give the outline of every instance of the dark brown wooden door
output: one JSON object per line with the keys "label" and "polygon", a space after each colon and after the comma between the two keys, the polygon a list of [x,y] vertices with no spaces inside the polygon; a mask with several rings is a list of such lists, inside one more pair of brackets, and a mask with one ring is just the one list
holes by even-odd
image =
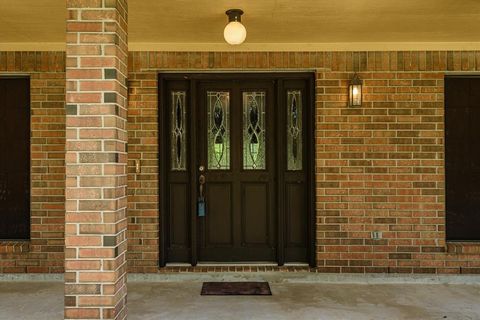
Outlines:
{"label": "dark brown wooden door", "polygon": [[198,100],[199,112],[197,124],[198,174],[205,177],[205,199],[206,209],[205,216],[198,218],[198,261],[276,261],[276,243],[275,215],[274,180],[276,169],[275,159],[274,108],[275,98],[273,81],[248,80],[242,81],[226,80],[215,82],[203,82],[199,83]]}
{"label": "dark brown wooden door", "polygon": [[28,239],[30,235],[30,107],[29,78],[0,78],[0,202],[0,239]]}
{"label": "dark brown wooden door", "polygon": [[[277,262],[280,266],[287,262],[312,262],[314,249],[313,122],[313,77],[309,74],[279,74],[173,74],[161,75],[159,80],[160,104],[163,111],[160,121],[161,132],[160,141],[161,150],[160,164],[164,179],[160,179],[161,207],[161,229],[160,265],[170,262],[189,262],[194,265],[200,262]],[[205,208],[204,213],[198,210],[203,202]]]}
{"label": "dark brown wooden door", "polygon": [[448,240],[480,240],[480,106],[480,78],[456,77],[446,77],[445,97],[446,99],[445,120],[446,127],[445,132],[446,192],[446,212],[447,218],[446,231]]}

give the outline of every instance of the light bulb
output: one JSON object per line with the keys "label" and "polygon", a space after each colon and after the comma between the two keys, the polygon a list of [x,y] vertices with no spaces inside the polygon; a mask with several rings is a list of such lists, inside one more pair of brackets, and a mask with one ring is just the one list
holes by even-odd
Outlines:
{"label": "light bulb", "polygon": [[242,23],[237,21],[230,21],[226,26],[224,30],[224,37],[226,42],[232,45],[237,45],[241,44],[245,41],[247,33],[246,29]]}

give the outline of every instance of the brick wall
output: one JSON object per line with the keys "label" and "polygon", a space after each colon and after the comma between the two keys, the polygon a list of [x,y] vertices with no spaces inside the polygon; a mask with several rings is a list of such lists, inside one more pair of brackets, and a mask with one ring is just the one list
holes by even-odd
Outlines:
{"label": "brick wall", "polygon": [[27,242],[0,242],[0,273],[54,273],[63,272],[64,256],[64,205],[65,171],[64,161],[65,153],[65,114],[64,110],[65,94],[65,54],[61,52],[0,52],[0,75],[18,74],[29,75],[31,80],[31,230],[31,240]]}
{"label": "brick wall", "polygon": [[[445,245],[444,234],[443,118],[443,77],[446,71],[468,72],[480,70],[480,52],[411,52],[225,53],[133,52],[129,57],[129,90],[128,133],[129,137],[128,194],[128,263],[130,272],[150,272],[179,271],[178,267],[158,270],[158,219],[157,70],[182,69],[265,69],[310,68],[317,70],[317,205],[318,271],[343,272],[411,272],[480,273],[480,251],[477,245]],[[63,250],[65,171],[64,167],[65,121],[65,54],[61,52],[0,52],[0,74],[27,74],[31,76],[32,104],[32,240],[27,244],[0,244],[0,272],[62,272],[64,260]],[[358,70],[365,81],[365,103],[361,109],[346,108],[347,85],[354,69]],[[383,231],[384,240],[374,241],[369,239],[371,230]],[[141,160],[142,172],[135,175],[135,159]]]}
{"label": "brick wall", "polygon": [[[161,70],[229,69],[233,70],[307,68],[316,70],[317,80],[316,124],[317,238],[317,272],[480,273],[480,252],[476,246],[446,245],[445,240],[443,133],[443,79],[446,71],[468,72],[480,70],[480,52],[297,52],[293,53],[271,52],[244,53],[217,52],[213,53],[183,52],[135,52],[130,55],[129,68],[129,205],[129,268],[130,272],[199,271],[209,270],[204,268],[178,268],[158,269],[158,206],[157,73]],[[365,80],[364,106],[357,109],[347,108],[347,89],[354,70]],[[372,241],[370,231],[383,231],[383,240]],[[142,170],[141,174],[135,174],[135,160],[141,160]]]}
{"label": "brick wall", "polygon": [[[359,74],[365,85],[365,102],[361,108],[346,108],[348,82],[352,74],[341,70],[337,72],[319,72],[317,83],[318,96],[317,109],[317,170],[318,248],[317,259],[320,270],[328,272],[412,272],[425,273],[446,272],[446,266],[436,254],[445,251],[445,240],[443,154],[443,73],[421,72],[400,72],[364,71]],[[371,231],[382,231],[383,240],[371,240]]]}
{"label": "brick wall", "polygon": [[65,319],[127,319],[126,297],[127,293],[126,275],[127,183],[126,169],[127,159],[127,58],[128,54],[127,27],[128,15],[127,0],[67,0],[66,99],[66,157],[65,272]]}

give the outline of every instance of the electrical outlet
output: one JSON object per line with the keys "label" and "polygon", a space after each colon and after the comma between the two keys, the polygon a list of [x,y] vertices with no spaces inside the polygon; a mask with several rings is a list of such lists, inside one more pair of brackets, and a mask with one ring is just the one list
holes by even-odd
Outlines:
{"label": "electrical outlet", "polygon": [[380,231],[373,231],[371,234],[372,239],[374,240],[378,240],[382,239],[382,232]]}

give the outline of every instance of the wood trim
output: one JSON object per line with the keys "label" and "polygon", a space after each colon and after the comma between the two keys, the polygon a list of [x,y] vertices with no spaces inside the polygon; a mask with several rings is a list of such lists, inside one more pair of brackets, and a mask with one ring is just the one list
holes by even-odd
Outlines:
{"label": "wood trim", "polygon": [[[285,169],[285,163],[283,155],[280,148],[276,148],[277,154],[277,159],[281,159],[283,160],[277,161],[277,182],[276,187],[277,193],[277,197],[276,201],[278,213],[277,232],[277,258],[279,267],[285,265],[285,234],[284,230],[285,220],[285,206],[281,204],[285,198],[285,191],[284,187],[285,183],[285,179],[284,175]],[[280,112],[276,112],[276,122],[281,125],[276,125],[276,136],[278,145],[285,144],[285,136],[281,129],[285,127],[284,113]],[[283,79],[277,80],[276,93],[277,103],[282,111],[284,108],[285,102],[282,98],[282,92],[284,92]]]}
{"label": "wood trim", "polygon": [[[447,41],[443,42],[351,42],[297,43],[245,43],[240,46],[242,52],[295,52],[318,51],[334,51],[338,52],[347,51],[435,51],[439,50],[444,51],[463,51],[480,50],[480,42],[450,42]],[[129,51],[134,52],[158,51],[193,52],[234,52],[240,49],[224,42],[210,43],[173,43],[151,42],[129,42]],[[11,43],[4,46],[6,47],[19,48],[23,48],[19,46]],[[24,43],[27,48],[32,45],[33,51],[36,44]],[[53,49],[61,50],[61,46],[52,46]]]}
{"label": "wood trim", "polygon": [[191,200],[191,220],[190,224],[191,248],[191,265],[196,266],[198,262],[197,241],[197,206],[196,208],[197,201],[196,194],[197,190],[198,172],[196,167],[198,162],[197,156],[198,154],[197,139],[193,138],[197,136],[197,127],[192,119],[197,119],[197,115],[198,113],[196,99],[197,84],[196,80],[190,80],[190,105],[191,115],[188,119],[189,123],[189,129],[191,133],[188,145],[190,151],[195,149],[195,152],[189,152],[190,162],[190,171],[191,169],[190,178]]}
{"label": "wood trim", "polygon": [[315,173],[315,160],[316,156],[315,131],[316,107],[315,100],[315,75],[310,77],[308,87],[309,91],[308,96],[309,102],[307,112],[307,137],[308,147],[307,154],[310,155],[306,158],[308,162],[307,167],[307,178],[308,192],[307,199],[309,220],[308,231],[309,229],[308,254],[310,267],[316,267],[316,213],[316,196]]}
{"label": "wood trim", "polygon": [[166,161],[167,161],[165,149],[166,143],[165,125],[166,121],[165,116],[166,113],[165,108],[165,96],[164,92],[165,88],[165,78],[159,73],[158,80],[158,99],[159,103],[158,107],[161,112],[158,112],[158,121],[159,125],[158,130],[158,138],[159,147],[158,145],[159,155],[158,163],[159,169],[159,221],[159,267],[166,267],[166,224],[165,220],[166,204],[166,199],[164,195],[166,195],[166,179],[165,179],[167,171]]}
{"label": "wood trim", "polygon": [[[241,52],[286,52],[325,51],[416,51],[465,51],[480,50],[480,42],[475,42],[354,42],[332,43],[244,43],[241,47]],[[173,43],[151,42],[129,42],[129,52],[146,52],[154,51],[163,52],[167,51],[184,52],[235,52],[239,49],[223,42],[219,43]],[[4,42],[0,44],[0,51],[58,51],[63,52],[67,49],[65,42]]]}

